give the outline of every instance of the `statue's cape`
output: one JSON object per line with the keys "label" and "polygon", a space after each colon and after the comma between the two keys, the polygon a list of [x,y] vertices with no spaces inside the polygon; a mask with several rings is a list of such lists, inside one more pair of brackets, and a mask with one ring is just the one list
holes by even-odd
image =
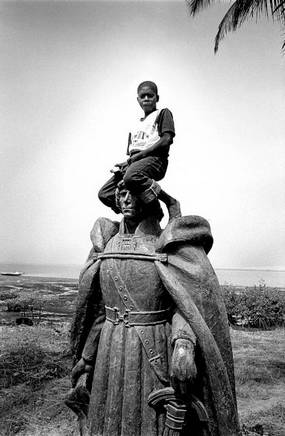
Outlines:
{"label": "statue's cape", "polygon": [[76,311],[71,326],[71,349],[75,364],[80,358],[88,335],[95,320],[98,320],[98,323],[103,322],[105,318],[105,309],[102,297],[99,280],[99,269],[101,260],[97,260],[96,254],[103,252],[107,242],[119,231],[119,223],[110,220],[106,218],[98,218],[93,227],[90,235],[93,246],[90,252],[86,262],[79,276],[79,288],[76,307]]}
{"label": "statue's cape", "polygon": [[233,361],[227,316],[225,307],[216,275],[206,255],[212,245],[213,240],[208,222],[201,217],[193,216],[186,216],[175,220],[168,225],[158,240],[157,250],[168,254],[168,260],[167,264],[156,262],[157,269],[164,284],[176,305],[185,319],[189,323],[197,338],[207,376],[207,383],[212,397],[211,404],[214,409],[212,412],[216,417],[219,436],[233,436],[239,434],[239,428],[236,402]]}
{"label": "statue's cape", "polygon": [[[210,416],[217,424],[213,430],[213,434],[221,436],[236,436],[240,434],[239,429],[235,393],[233,362],[227,317],[225,308],[216,276],[206,254],[211,248],[213,240],[208,222],[201,217],[193,216],[187,216],[173,220],[162,232],[157,242],[156,251],[167,253],[168,257],[167,265],[156,260],[156,266],[161,279],[177,307],[196,335],[206,376],[207,390],[210,396],[208,403],[208,412],[210,407]],[[96,319],[100,322],[104,319],[104,309],[99,282],[99,274],[100,260],[96,260],[96,253],[103,251],[108,241],[118,232],[119,224],[104,218],[99,218],[96,222],[91,232],[93,247],[80,276],[77,308],[71,331],[71,343],[76,362],[80,357],[87,337],[92,325]]]}

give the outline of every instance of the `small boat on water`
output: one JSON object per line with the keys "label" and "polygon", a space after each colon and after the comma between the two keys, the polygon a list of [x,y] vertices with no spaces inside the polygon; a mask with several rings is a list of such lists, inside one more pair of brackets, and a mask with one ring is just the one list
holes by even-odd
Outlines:
{"label": "small boat on water", "polygon": [[14,271],[10,272],[1,272],[0,274],[4,276],[20,276],[24,274],[23,272],[16,271],[12,272]]}

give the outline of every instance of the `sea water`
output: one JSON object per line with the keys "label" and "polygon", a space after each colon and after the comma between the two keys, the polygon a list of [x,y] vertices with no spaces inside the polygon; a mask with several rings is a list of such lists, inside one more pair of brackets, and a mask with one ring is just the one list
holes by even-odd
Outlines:
{"label": "sea water", "polygon": [[216,268],[215,270],[221,285],[227,284],[232,285],[239,286],[251,286],[263,284],[267,286],[272,287],[285,288],[285,270],[272,270],[250,269],[228,269]]}
{"label": "sea water", "polygon": [[39,264],[8,264],[0,263],[0,272],[4,271],[5,272],[15,272],[13,271],[23,272],[23,276],[43,277],[64,278],[78,278],[81,269],[81,265],[61,265]]}
{"label": "sea water", "polygon": [[[285,270],[279,270],[243,269],[236,269],[216,268],[215,270],[221,285],[228,284],[239,286],[252,286],[262,284],[266,284],[267,286],[274,287],[285,288]],[[82,265],[52,265],[20,264],[0,264],[0,271],[19,271],[23,272],[25,276],[46,277],[71,278],[78,279]]]}

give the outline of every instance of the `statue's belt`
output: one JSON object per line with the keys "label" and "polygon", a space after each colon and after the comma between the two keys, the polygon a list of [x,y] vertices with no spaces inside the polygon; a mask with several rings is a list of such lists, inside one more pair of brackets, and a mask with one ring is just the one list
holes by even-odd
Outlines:
{"label": "statue's belt", "polygon": [[[153,332],[153,329],[148,328],[153,324],[161,324],[170,319],[170,311],[167,310],[143,313],[139,309],[132,293],[123,279],[120,270],[114,257],[114,254],[132,256],[131,258],[138,258],[132,253],[117,253],[113,251],[112,253],[103,253],[106,260],[108,269],[111,271],[110,277],[121,301],[124,307],[124,313],[121,313],[113,308],[110,308],[109,313],[107,316],[113,323],[124,322],[126,326],[130,326],[130,322],[134,322],[133,327],[135,329],[147,356],[149,363],[159,379],[165,384],[169,381],[165,371],[167,367],[166,362],[164,362],[165,356],[161,355],[158,349]],[[143,255],[149,260],[157,260],[156,255],[148,254]]]}
{"label": "statue's belt", "polygon": [[153,311],[131,311],[126,308],[124,313],[121,313],[117,307],[110,308],[112,307],[105,306],[106,314],[106,319],[110,321],[116,325],[123,321],[125,327],[138,326],[146,326],[160,324],[167,322],[170,318],[171,314],[171,309],[169,308],[165,310]]}
{"label": "statue's belt", "polygon": [[112,251],[114,252],[94,253],[92,257],[94,259],[92,260],[103,259],[131,259],[138,260],[155,261],[159,261],[165,263],[167,262],[168,258],[167,253],[152,253],[154,254],[140,252],[126,251],[122,252],[122,251],[118,252]]}

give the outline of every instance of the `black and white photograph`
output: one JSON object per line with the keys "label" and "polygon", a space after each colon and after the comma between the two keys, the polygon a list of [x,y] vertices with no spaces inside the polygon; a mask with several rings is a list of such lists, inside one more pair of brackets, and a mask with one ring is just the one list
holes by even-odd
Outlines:
{"label": "black and white photograph", "polygon": [[0,436],[284,436],[285,422],[285,121],[285,1],[277,0],[0,0],[0,138]]}

